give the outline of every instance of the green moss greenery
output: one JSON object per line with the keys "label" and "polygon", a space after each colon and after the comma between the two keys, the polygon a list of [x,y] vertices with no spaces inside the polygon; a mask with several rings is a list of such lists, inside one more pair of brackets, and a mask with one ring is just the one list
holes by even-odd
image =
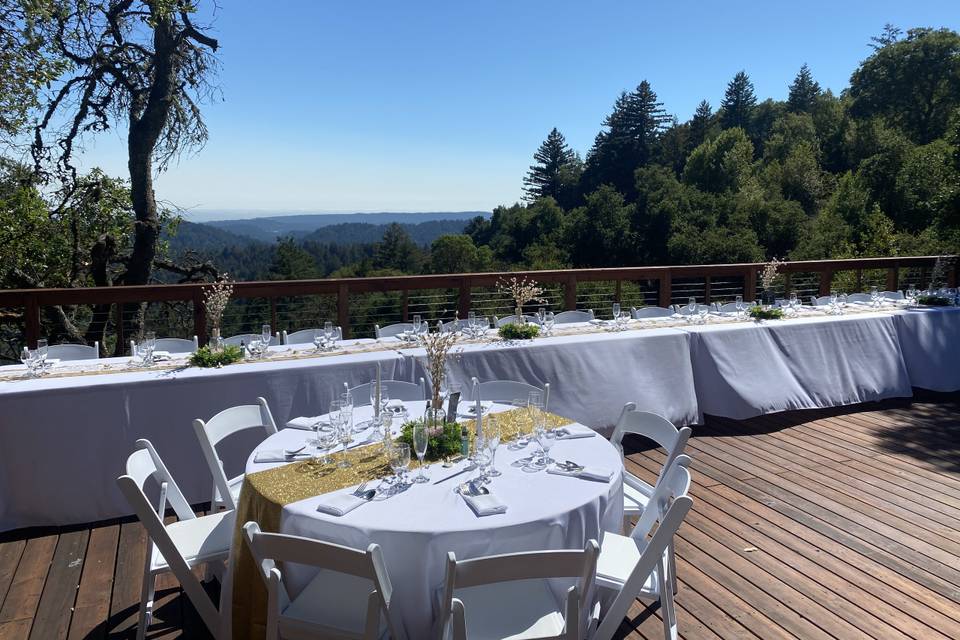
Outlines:
{"label": "green moss greenery", "polygon": [[925,295],[917,297],[917,303],[926,306],[950,306],[951,302],[948,298],[934,295]]}
{"label": "green moss greenery", "polygon": [[524,340],[531,339],[539,335],[539,326],[531,323],[522,324],[514,323],[501,326],[498,331],[499,336],[506,340]]}
{"label": "green moss greenery", "polygon": [[189,362],[192,366],[207,368],[213,368],[220,367],[234,363],[243,359],[243,351],[239,346],[231,345],[225,345],[221,351],[215,352],[206,346],[200,348],[191,355]]}
{"label": "green moss greenery", "polygon": [[[461,454],[461,425],[455,422],[447,422],[442,425],[431,429],[429,433],[428,445],[425,460],[439,460],[445,457]],[[413,432],[415,425],[423,424],[423,420],[419,419],[406,422],[402,426],[401,432],[396,441],[409,444],[412,452],[414,451]]]}
{"label": "green moss greenery", "polygon": [[756,320],[767,320],[782,319],[784,316],[783,310],[777,307],[773,307],[766,309],[760,306],[752,306],[748,312],[751,317]]}

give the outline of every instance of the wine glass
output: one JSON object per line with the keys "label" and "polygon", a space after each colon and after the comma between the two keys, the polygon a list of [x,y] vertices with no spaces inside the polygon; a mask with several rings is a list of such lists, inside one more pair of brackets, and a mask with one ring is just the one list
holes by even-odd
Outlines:
{"label": "wine glass", "polygon": [[838,302],[841,313],[845,310],[848,302],[848,297],[846,293],[841,293],[838,297]]}
{"label": "wine glass", "polygon": [[34,377],[37,363],[37,355],[36,350],[31,350],[27,347],[24,347],[21,353],[21,362],[27,367],[27,377]]}
{"label": "wine glass", "polygon": [[551,335],[555,322],[555,315],[552,311],[548,311],[545,315],[544,321],[545,335]]}
{"label": "wine glass", "polygon": [[410,445],[407,443],[401,443],[399,442],[394,444],[390,451],[389,464],[395,475],[399,485],[403,485],[403,477],[409,465],[411,457]]}
{"label": "wine glass", "polygon": [[546,430],[541,426],[537,426],[534,430],[534,438],[537,444],[540,448],[540,455],[539,459],[531,463],[531,467],[538,469],[544,468],[552,461],[549,457],[549,450],[552,445],[552,439],[548,437]]}
{"label": "wine glass", "polygon": [[796,312],[798,307],[800,306],[798,296],[796,292],[791,292],[789,300],[789,304],[790,308]]}
{"label": "wine glass", "polygon": [[709,312],[709,308],[707,305],[703,305],[698,307],[697,306],[698,324],[706,324],[707,318]]}
{"label": "wine glass", "polygon": [[830,307],[834,313],[839,313],[839,295],[836,289],[831,289],[830,294]]}
{"label": "wine glass", "polygon": [[413,431],[413,439],[414,449],[419,462],[419,473],[413,482],[420,483],[425,483],[429,481],[423,473],[423,461],[428,447],[429,437],[426,423],[422,421],[418,421],[414,426]]}
{"label": "wine glass", "polygon": [[484,429],[485,443],[489,457],[489,469],[486,476],[493,477],[497,477],[503,474],[495,469],[495,455],[501,439],[501,429],[499,423],[495,418],[494,415],[490,415],[487,419]]}
{"label": "wine glass", "polygon": [[143,359],[143,364],[148,365],[153,363],[153,356],[156,346],[156,334],[152,330],[144,333],[143,352],[144,350]]}
{"label": "wine glass", "polygon": [[321,350],[325,342],[324,337],[321,331],[313,330],[313,337],[312,341],[317,351]]}
{"label": "wine glass", "polygon": [[538,321],[541,326],[545,325],[546,313],[546,309],[541,306],[538,310],[537,315]]}
{"label": "wine glass", "polygon": [[323,329],[323,335],[325,344],[329,343],[332,339],[333,335],[333,325],[331,321],[325,321]]}
{"label": "wine glass", "polygon": [[881,305],[879,291],[877,286],[871,286],[870,293],[871,302],[871,306],[875,307],[879,307]]}
{"label": "wine glass", "polygon": [[42,368],[46,365],[46,361],[48,356],[48,339],[38,339],[37,343],[36,356],[39,363],[40,368]]}
{"label": "wine glass", "polygon": [[421,333],[422,325],[422,319],[420,315],[414,315],[412,323],[413,331],[415,335],[419,335]]}
{"label": "wine glass", "polygon": [[735,297],[735,304],[737,316],[739,319],[742,315],[744,310],[744,303],[742,294]]}
{"label": "wine glass", "polygon": [[620,303],[617,302],[612,304],[612,316],[615,323],[620,315],[621,308]]}
{"label": "wine glass", "polygon": [[265,352],[267,348],[271,344],[272,336],[271,324],[263,324],[261,330],[261,335],[262,347]]}

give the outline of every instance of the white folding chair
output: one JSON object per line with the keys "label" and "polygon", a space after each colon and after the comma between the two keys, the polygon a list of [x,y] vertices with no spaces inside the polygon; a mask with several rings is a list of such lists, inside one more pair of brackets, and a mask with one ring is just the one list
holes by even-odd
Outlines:
{"label": "white folding chair", "polygon": [[825,306],[829,305],[831,299],[831,295],[816,297],[818,296],[810,296],[810,301],[812,306]]}
{"label": "white folding chair", "polygon": [[[731,302],[719,305],[718,304],[717,310],[722,313],[735,312],[737,311],[737,302]],[[741,305],[743,310],[745,311],[750,309],[754,303],[745,301],[741,303]]]}
{"label": "white folding chair", "polygon": [[[511,314],[511,315],[501,318],[494,317],[494,323],[497,328],[501,327],[505,325],[517,323],[517,318],[515,314]],[[524,315],[523,317],[526,323],[539,325],[539,321],[537,317],[533,315]]]}
{"label": "white folding chair", "polygon": [[[426,387],[425,380],[421,377],[417,383],[393,380],[381,380],[381,384],[387,387],[390,400],[396,399],[403,401],[421,401],[426,400]],[[349,388],[344,381],[344,386],[354,399],[354,406],[370,405],[371,383],[366,383]]]}
{"label": "white folding chair", "polygon": [[375,325],[375,334],[377,339],[389,337],[393,337],[401,333],[413,331],[413,323],[397,323],[382,327]]}
{"label": "white folding chair", "polygon": [[[146,564],[143,578],[137,636],[137,640],[143,640],[152,617],[156,577],[171,571],[179,582],[210,632],[215,636],[219,632],[220,616],[192,568],[206,563],[215,573],[222,575],[224,567],[223,562],[228,558],[235,522],[235,511],[227,511],[200,517],[196,516],[164,464],[149,441],[143,439],[136,441],[135,450],[127,459],[126,474],[117,478],[117,484],[148,533]],[[152,476],[160,486],[160,495],[156,509],[152,506],[144,491],[144,484]],[[179,520],[166,526],[163,521],[168,502],[172,506]]]}
{"label": "white folding chair", "polygon": [[[239,346],[242,344],[248,346],[254,341],[259,341],[263,338],[261,334],[248,333],[246,334],[239,334],[223,339],[223,343],[226,345]],[[278,332],[271,336],[270,346],[275,346],[281,344],[281,340],[280,333]]]}
{"label": "white folding chair", "polygon": [[[404,639],[402,626],[395,620],[396,614],[392,605],[392,585],[386,569],[380,547],[371,543],[366,551],[296,536],[261,532],[256,521],[244,524],[244,536],[268,590],[268,603],[266,633],[267,640],[321,638],[372,640],[388,635],[395,640]],[[291,600],[277,563],[289,563],[315,566],[323,570]]]}
{"label": "white folding chair", "polygon": [[591,309],[586,311],[574,310],[560,312],[554,316],[554,321],[557,325],[561,324],[587,322],[595,319],[594,311]]}
{"label": "white folding chair", "polygon": [[[623,452],[623,437],[628,434],[639,435],[655,443],[666,451],[666,459],[658,477],[657,485],[662,481],[673,460],[683,453],[692,430],[688,427],[677,428],[667,419],[656,414],[637,410],[636,404],[631,402],[626,404],[621,412],[611,438],[611,443]],[[652,486],[625,470],[623,479],[624,501],[624,521],[625,527],[630,518],[642,514],[655,490],[656,485]]]}
{"label": "white folding chair", "polygon": [[656,306],[649,306],[651,307],[633,308],[631,310],[631,316],[635,319],[649,318],[668,317],[672,316],[674,314],[674,310]]}
{"label": "white folding chair", "polygon": [[847,295],[847,303],[868,303],[872,302],[871,294],[866,293],[853,293]]}
{"label": "white folding chair", "polygon": [[687,315],[696,314],[705,309],[708,313],[711,309],[711,305],[701,304],[697,304],[693,311],[687,304],[681,305],[677,304],[679,305],[675,305],[676,311],[678,313],[681,315]]}
{"label": "white folding chair", "polygon": [[[588,540],[583,550],[538,551],[491,556],[458,562],[453,552],[448,553],[447,565],[441,609],[441,638],[464,640],[471,638],[487,638],[575,640],[583,638],[596,620],[595,608],[588,605],[593,589],[598,550],[597,541]],[[549,579],[575,579],[576,583],[568,588],[565,602],[558,602]]]}
{"label": "white folding chair", "polygon": [[902,290],[897,291],[884,291],[880,294],[882,298],[889,300],[902,300],[906,298]]}
{"label": "white folding chair", "polygon": [[441,332],[448,333],[458,331],[462,331],[469,327],[469,320],[465,319],[457,319],[444,322],[441,321]]}
{"label": "white folding chair", "polygon": [[470,391],[466,393],[466,400],[470,402],[476,402],[475,390],[479,392],[480,400],[498,403],[509,404],[518,399],[526,400],[530,392],[539,392],[543,394],[544,410],[548,410],[548,406],[550,390],[550,384],[546,383],[542,389],[526,383],[513,381],[494,381],[480,382],[475,376],[471,381]]}
{"label": "white folding chair", "polygon": [[47,357],[50,359],[58,359],[63,361],[97,359],[101,358],[98,340],[92,346],[76,344],[60,344],[47,346]]}
{"label": "white folding chair", "polygon": [[[172,354],[194,353],[198,348],[198,337],[194,335],[192,340],[180,338],[157,338],[155,342],[155,351],[165,351]],[[130,340],[130,350],[131,356],[136,356],[137,350],[135,340]]]}
{"label": "white folding chair", "polygon": [[222,462],[216,449],[217,445],[229,436],[248,429],[263,429],[265,438],[277,432],[277,428],[265,398],[259,397],[254,405],[235,406],[221,411],[207,421],[198,418],[193,421],[193,426],[205,459],[211,472],[214,481],[211,500],[211,510],[215,511],[220,507],[235,509],[244,476],[242,473],[231,479],[227,478]]}
{"label": "white folding chair", "polygon": [[592,640],[611,640],[636,598],[646,601],[659,601],[665,640],[674,640],[678,637],[676,613],[674,603],[675,562],[672,550],[674,536],[692,505],[689,495],[690,477],[687,467],[690,458],[681,455],[672,464],[663,482],[659,484],[648,509],[628,536],[605,531],[597,566],[597,585],[603,591],[612,594],[612,598],[603,598],[608,602]]}

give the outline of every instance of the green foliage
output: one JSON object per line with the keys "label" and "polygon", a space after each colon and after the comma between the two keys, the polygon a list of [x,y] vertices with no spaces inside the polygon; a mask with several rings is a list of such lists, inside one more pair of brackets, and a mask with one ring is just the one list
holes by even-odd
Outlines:
{"label": "green foliage", "polygon": [[554,127],[534,155],[535,164],[531,166],[523,181],[525,198],[529,203],[545,197],[551,197],[558,201],[562,200],[570,189],[574,188],[579,177],[581,161],[575,152],[568,146],[564,136]]}
{"label": "green foliage", "polygon": [[[428,444],[425,459],[429,461],[434,461],[461,454],[461,425],[456,422],[446,422],[441,426],[435,427],[428,435]],[[415,427],[424,423],[423,419],[405,422],[401,428],[401,434],[396,438],[398,442],[407,444],[414,450],[413,432]]]}
{"label": "green foliage", "polygon": [[745,130],[750,128],[754,109],[756,105],[756,98],[753,85],[745,71],[740,70],[727,85],[724,98],[721,104],[720,120],[723,128],[739,128]]}
{"label": "green foliage", "polygon": [[617,266],[631,263],[630,249],[631,245],[630,221],[633,214],[634,207],[625,203],[624,197],[611,186],[606,184],[587,196],[585,205],[570,212],[565,231],[574,266]]}
{"label": "green foliage", "polygon": [[760,306],[753,306],[748,311],[749,316],[756,320],[769,320],[782,319],[784,316],[783,310],[778,307],[764,308]]}
{"label": "green foliage", "polygon": [[477,247],[470,236],[463,234],[459,235],[447,235],[439,237],[433,242],[430,252],[430,265],[432,273],[457,273],[487,271],[491,270],[493,255],[489,246]]}
{"label": "green foliage", "polygon": [[242,350],[239,346],[231,345],[225,345],[221,351],[214,351],[206,346],[200,348],[191,355],[189,361],[191,366],[206,368],[217,368],[238,362],[242,360],[244,355]]}
{"label": "green foliage", "polygon": [[922,305],[939,307],[948,306],[952,306],[952,302],[949,298],[933,295],[917,296],[917,302]]}
{"label": "green foliage", "polygon": [[742,128],[724,130],[716,139],[708,140],[693,151],[687,161],[683,176],[684,181],[703,191],[719,193],[738,189],[744,185],[750,174],[753,155],[753,146]]}
{"label": "green foliage", "polygon": [[399,223],[391,223],[386,229],[381,240],[376,246],[374,260],[375,267],[379,269],[393,269],[406,273],[415,273],[422,260],[421,252],[413,241],[408,232]]}
{"label": "green foliage", "polygon": [[539,326],[531,323],[510,323],[502,326],[498,329],[498,333],[501,338],[505,340],[526,340],[534,338],[539,335]]}
{"label": "green foliage", "polygon": [[819,84],[814,80],[808,65],[804,63],[789,88],[787,104],[788,109],[792,112],[811,112],[821,91]]}

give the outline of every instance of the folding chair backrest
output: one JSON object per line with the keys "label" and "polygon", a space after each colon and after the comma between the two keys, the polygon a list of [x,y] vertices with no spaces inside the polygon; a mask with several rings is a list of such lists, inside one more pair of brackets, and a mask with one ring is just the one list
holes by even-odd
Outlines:
{"label": "folding chair backrest", "polygon": [[890,300],[901,300],[906,299],[902,290],[897,291],[883,291],[880,295],[884,298]]}
{"label": "folding chair backrest", "polygon": [[690,458],[685,455],[680,455],[669,465],[665,467],[649,501],[648,507],[644,509],[630,533],[631,537],[642,539],[650,535],[654,527],[667,511],[672,503],[678,498],[688,495],[691,482],[691,478],[689,470]]}
{"label": "folding chair backrest", "polygon": [[479,391],[480,400],[498,403],[510,403],[514,400],[521,399],[526,400],[530,392],[540,392],[543,396],[544,410],[548,410],[550,384],[546,383],[542,389],[538,387],[522,382],[512,381],[494,381],[480,382],[475,378],[473,378],[466,400],[470,402],[475,402],[477,398],[474,394]]}
{"label": "folding chair backrest", "polygon": [[[171,538],[163,522],[167,501],[174,508],[180,520],[188,520],[196,517],[173,478],[149,441],[142,439],[136,442],[136,450],[128,458],[126,467],[127,473],[117,479],[118,486],[148,533],[149,539],[147,558],[152,554],[152,545],[156,546],[211,632],[216,633],[220,625],[219,613],[207,595],[200,582]],[[144,485],[151,476],[161,485],[161,497],[156,508],[149,501],[144,491]]]}
{"label": "folding chair backrest", "polygon": [[622,411],[611,437],[611,442],[622,450],[622,439],[627,434],[633,434],[642,436],[654,442],[666,450],[668,458],[665,463],[665,467],[678,455],[682,452],[691,433],[690,427],[677,428],[667,419],[657,414],[636,410],[635,403],[627,403]]}
{"label": "folding chair backrest", "polygon": [[814,306],[824,306],[829,304],[832,297],[828,295],[826,296],[819,296],[821,297],[812,296],[810,297],[811,305]]}
{"label": "folding chair backrest", "polygon": [[377,338],[393,337],[401,333],[413,331],[413,323],[397,323],[382,327],[375,325],[375,334]]}
{"label": "folding chair backrest", "polygon": [[198,346],[198,340],[195,335],[192,339],[174,338],[157,338],[155,349],[158,351],[166,351],[170,353],[191,353],[197,350]]}
{"label": "folding chair backrest", "polygon": [[[501,327],[505,325],[517,323],[517,318],[515,314],[512,314],[501,318],[494,317],[496,327]],[[523,317],[526,323],[531,324],[539,325],[539,321],[537,317],[532,315],[524,315]]]}
{"label": "folding chair backrest", "polygon": [[304,329],[288,333],[285,330],[282,334],[283,340],[283,344],[312,344],[316,335],[323,335],[323,329]]}
{"label": "folding chair backrest", "polygon": [[[405,401],[422,401],[426,399],[425,382],[421,377],[417,383],[393,380],[382,380],[381,383],[387,387],[389,398]],[[371,383],[365,383],[346,390],[353,396],[355,406],[370,405]]]}
{"label": "folding chair backrest", "polygon": [[871,302],[871,295],[867,293],[851,293],[853,294],[848,294],[847,299],[848,302]]}
{"label": "folding chair backrest", "polygon": [[99,342],[94,342],[93,346],[74,344],[61,344],[48,346],[47,357],[51,359],[58,359],[64,361],[94,359],[99,359],[100,355],[99,348]]}
{"label": "folding chair backrest", "polygon": [[693,312],[688,305],[684,304],[685,305],[676,305],[678,313],[682,315],[688,315],[692,313],[698,313],[702,310],[711,311],[711,305],[701,304],[697,304]]}
{"label": "folding chair backrest", "polygon": [[593,310],[583,311],[575,310],[561,312],[555,315],[554,320],[555,324],[560,324],[584,322],[588,322],[595,319],[595,315]]}
{"label": "folding chair backrest", "polygon": [[[244,537],[265,581],[270,584],[272,572],[279,571],[276,564],[286,562],[311,566],[370,580],[376,593],[376,611],[368,610],[366,618],[369,624],[379,626],[381,608],[386,619],[392,638],[398,638],[399,625],[395,624],[391,603],[392,599],[392,584],[388,575],[380,546],[371,543],[365,551],[309,538],[289,535],[262,532],[257,522],[249,522],[244,525]],[[289,602],[289,595],[281,579],[277,587],[279,599],[278,604],[282,610]],[[374,601],[372,597],[368,602],[368,606]]]}
{"label": "folding chair backrest", "polygon": [[648,318],[669,317],[673,315],[675,312],[671,309],[655,306],[651,306],[649,307],[635,308],[631,310],[632,317],[636,319]]}
{"label": "folding chair backrest", "polygon": [[[723,312],[733,312],[737,311],[737,302],[730,302],[718,306],[718,311]],[[750,308],[754,303],[745,301],[741,303],[741,308],[745,310]]]}
{"label": "folding chair backrest", "polygon": [[[239,346],[242,342],[245,346],[249,346],[254,341],[260,341],[262,338],[262,334],[247,333],[249,334],[239,334],[223,339],[224,344],[228,345]],[[271,336],[270,345],[273,346],[279,345],[281,341],[279,332],[278,332]]]}

